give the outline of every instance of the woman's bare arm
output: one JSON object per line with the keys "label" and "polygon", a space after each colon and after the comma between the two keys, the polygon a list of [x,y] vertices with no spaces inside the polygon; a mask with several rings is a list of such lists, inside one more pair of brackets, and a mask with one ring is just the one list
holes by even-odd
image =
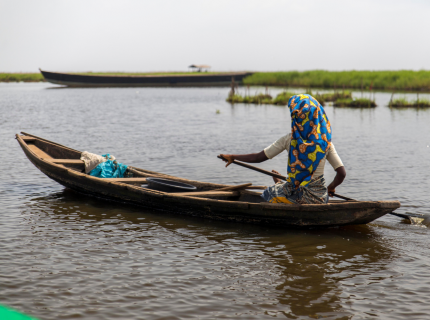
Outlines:
{"label": "woman's bare arm", "polygon": [[262,151],[258,153],[246,154],[221,154],[219,155],[225,159],[223,159],[226,163],[227,161],[226,167],[230,165],[234,160],[237,160],[250,163],[259,163],[268,160],[268,159],[264,151]]}
{"label": "woman's bare arm", "polygon": [[346,171],[344,166],[341,166],[334,171],[336,171],[336,175],[332,183],[327,187],[329,196],[332,197],[335,192],[335,188],[341,184],[344,180],[346,176]]}

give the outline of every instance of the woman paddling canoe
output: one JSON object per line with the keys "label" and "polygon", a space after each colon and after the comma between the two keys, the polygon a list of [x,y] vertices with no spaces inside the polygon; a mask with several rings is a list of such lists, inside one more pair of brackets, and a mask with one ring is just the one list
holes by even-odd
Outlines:
{"label": "woman paddling canoe", "polygon": [[[323,108],[317,100],[308,94],[293,95],[289,100],[288,104],[291,116],[291,133],[282,137],[259,153],[245,154],[221,154],[228,166],[235,160],[251,163],[259,163],[272,158],[284,151],[288,150],[288,176],[286,182],[274,177],[275,185],[268,187],[261,196],[267,201],[273,203],[304,204],[320,204],[328,202],[328,196],[333,196],[336,187],[342,183],[347,174],[331,140],[331,126]],[[326,189],[323,174],[326,159],[337,173],[333,181]],[[273,169],[273,173],[279,173]]]}

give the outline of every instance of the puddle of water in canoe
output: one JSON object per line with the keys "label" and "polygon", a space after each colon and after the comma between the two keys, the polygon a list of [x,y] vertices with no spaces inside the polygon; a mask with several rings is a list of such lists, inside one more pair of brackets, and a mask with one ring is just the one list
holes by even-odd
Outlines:
{"label": "puddle of water in canoe", "polygon": [[[122,163],[197,180],[236,184],[248,183],[269,185],[270,178],[246,169],[232,166],[226,169],[216,155],[223,152],[249,153],[259,151],[289,131],[289,111],[286,107],[243,105],[231,106],[224,101],[229,88],[198,88],[47,89],[50,84],[0,84],[1,135],[0,158],[4,166],[0,183],[0,245],[2,253],[0,272],[2,279],[0,302],[44,319],[119,319],[211,319],[215,318],[268,319],[274,316],[292,318],[367,318],[372,315],[383,318],[389,314],[391,319],[427,318],[430,308],[426,302],[430,292],[429,259],[429,231],[426,227],[407,224],[397,217],[385,216],[366,226],[300,231],[204,220],[102,201],[69,191],[40,173],[26,158],[13,137],[22,130],[83,151],[113,154]],[[402,201],[401,213],[429,214],[430,110],[392,110],[387,108],[390,93],[376,93],[377,109],[354,109],[325,107],[334,131],[333,142],[347,169],[347,179],[337,192],[352,198],[369,200],[396,199]],[[264,169],[286,172],[286,153],[260,165]],[[326,176],[329,181],[334,176],[331,168],[326,167]]]}

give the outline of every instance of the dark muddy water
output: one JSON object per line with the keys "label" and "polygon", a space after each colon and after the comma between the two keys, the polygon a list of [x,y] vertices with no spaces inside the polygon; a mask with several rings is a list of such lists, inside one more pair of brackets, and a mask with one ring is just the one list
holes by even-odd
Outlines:
{"label": "dark muddy water", "polygon": [[[67,190],[38,171],[25,157],[13,136],[22,130],[83,151],[113,154],[123,163],[193,179],[211,182],[269,184],[270,178],[234,165],[226,169],[216,155],[222,152],[258,152],[289,131],[289,110],[283,107],[244,105],[231,106],[224,101],[228,88],[180,89],[49,89],[50,85],[42,84],[0,84],[0,158],[3,164],[0,182],[0,303],[44,319],[314,319],[428,319],[430,287],[429,228],[425,225],[412,225],[394,216],[385,216],[368,225],[320,230],[289,230],[206,220],[103,201]],[[336,191],[351,198],[375,200],[399,199],[403,206],[397,211],[430,215],[430,110],[392,110],[387,108],[390,93],[376,93],[376,109],[336,109],[330,105],[325,108],[333,128],[333,140],[347,170],[347,180]],[[286,173],[286,153],[260,166]],[[325,173],[329,181],[334,177],[332,169],[328,166]]]}

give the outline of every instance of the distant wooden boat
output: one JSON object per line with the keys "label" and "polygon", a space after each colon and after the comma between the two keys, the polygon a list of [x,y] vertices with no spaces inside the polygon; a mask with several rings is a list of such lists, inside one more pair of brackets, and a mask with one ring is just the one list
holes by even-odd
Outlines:
{"label": "distant wooden boat", "polygon": [[[400,201],[331,201],[327,204],[299,205],[273,204],[265,202],[256,191],[250,190],[253,186],[246,185],[242,187],[189,180],[152,171],[131,167],[127,169],[135,175],[131,178],[97,178],[84,173],[84,163],[80,160],[81,152],[58,144],[36,136],[22,132],[22,135],[16,135],[19,144],[30,161],[47,176],[68,188],[87,194],[91,194],[99,197],[136,204],[153,209],[159,209],[172,212],[176,214],[183,214],[221,220],[294,227],[326,227],[359,224],[366,224],[400,207]],[[156,177],[189,184],[197,188],[196,192],[185,192],[177,193],[165,192],[149,189],[145,184],[148,177]],[[253,190],[265,188],[256,186]]]}
{"label": "distant wooden boat", "polygon": [[113,75],[90,75],[63,73],[43,71],[39,69],[46,81],[56,84],[72,87],[197,87],[220,86],[227,86],[234,82],[240,84],[244,78],[253,74],[248,72],[216,73],[191,73],[187,74],[143,75],[138,75],[134,76],[130,75],[125,76]]}

